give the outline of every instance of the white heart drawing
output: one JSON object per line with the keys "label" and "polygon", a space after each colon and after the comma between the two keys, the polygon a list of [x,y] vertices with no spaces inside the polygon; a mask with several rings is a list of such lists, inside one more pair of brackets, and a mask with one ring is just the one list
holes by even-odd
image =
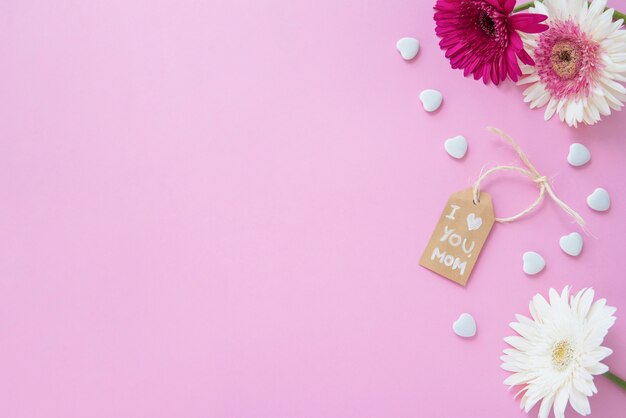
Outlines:
{"label": "white heart drawing", "polygon": [[610,197],[609,193],[605,189],[601,188],[596,188],[592,194],[587,197],[587,203],[590,208],[596,211],[605,211],[609,209],[611,204]]}
{"label": "white heart drawing", "polygon": [[473,213],[470,213],[467,217],[467,221],[468,229],[469,231],[478,230],[482,225],[482,218],[478,217]]}
{"label": "white heart drawing", "polygon": [[543,257],[539,254],[535,252],[530,251],[523,254],[523,270],[525,274],[531,275],[535,275],[542,271],[545,267],[545,261]]}
{"label": "white heart drawing", "polygon": [[587,147],[582,144],[578,143],[574,143],[570,145],[568,156],[567,159],[569,164],[576,167],[582,166],[589,162],[591,158],[591,154]]}
{"label": "white heart drawing", "polygon": [[444,144],[444,148],[449,155],[457,159],[460,159],[464,157],[466,153],[468,148],[468,144],[466,139],[462,136],[457,136],[452,138],[447,139]]}
{"label": "white heart drawing", "polygon": [[459,336],[466,338],[473,337],[476,333],[476,324],[473,316],[467,313],[462,313],[457,320],[453,323],[452,327],[454,332]]}
{"label": "white heart drawing", "polygon": [[404,37],[397,41],[396,46],[397,50],[399,51],[401,55],[404,60],[410,60],[414,58],[419,51],[420,47],[419,41],[417,39],[410,37]]}
{"label": "white heart drawing", "polygon": [[583,247],[583,238],[578,232],[573,232],[560,238],[559,244],[562,250],[567,254],[575,257],[579,255],[582,251]]}
{"label": "white heart drawing", "polygon": [[438,91],[433,89],[426,89],[421,92],[419,97],[424,109],[428,112],[433,112],[437,110],[441,106],[443,98],[442,94]]}

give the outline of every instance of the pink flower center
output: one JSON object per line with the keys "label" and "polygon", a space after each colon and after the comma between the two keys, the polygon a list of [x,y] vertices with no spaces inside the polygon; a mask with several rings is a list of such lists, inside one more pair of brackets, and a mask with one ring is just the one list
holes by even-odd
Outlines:
{"label": "pink flower center", "polygon": [[548,30],[539,35],[539,41],[535,53],[536,68],[541,81],[546,84],[546,90],[556,99],[582,97],[587,96],[595,83],[596,76],[602,67],[600,56],[600,45],[581,30],[579,26],[572,21],[554,21]]}

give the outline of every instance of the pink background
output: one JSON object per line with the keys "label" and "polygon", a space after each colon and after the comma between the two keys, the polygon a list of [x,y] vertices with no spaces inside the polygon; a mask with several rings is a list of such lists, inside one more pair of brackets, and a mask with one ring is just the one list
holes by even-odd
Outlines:
{"label": "pink background", "polygon": [[[0,416],[10,418],[139,417],[525,417],[505,385],[499,359],[514,313],[526,313],[530,296],[551,288],[592,286],[618,308],[618,321],[605,342],[616,352],[606,361],[616,373],[626,376],[626,281],[624,276],[626,113],[618,113],[597,126],[571,130],[557,121],[543,122],[542,111],[530,111],[522,101],[521,89],[511,83],[489,88],[450,69],[433,34],[432,1],[299,0],[41,1],[1,1],[0,7]],[[512,151],[484,129],[490,123],[515,136],[540,170],[554,179],[555,191],[585,217],[596,239],[587,236],[581,258],[570,258],[558,248],[559,237],[576,229],[567,216],[550,201],[531,217],[510,225],[496,225],[466,289],[418,267],[418,260],[449,194],[469,185],[485,164],[518,163]],[[513,174],[487,182],[498,215],[511,214],[532,202],[537,188]],[[625,408],[626,395],[603,378],[597,378],[599,393],[591,399],[593,417],[617,417]],[[530,249],[543,253],[549,266],[538,278],[526,277],[521,270],[521,254]],[[464,340],[451,333],[451,323],[464,311],[474,314],[480,330],[473,340]],[[585,205],[585,197],[598,185],[610,191],[614,205],[608,213],[596,214]],[[583,141],[593,153],[592,164],[575,170],[565,162],[570,142]],[[471,147],[464,161],[453,160],[443,151],[443,139],[460,134],[467,136]],[[446,98],[439,112],[427,115],[419,105],[418,94],[424,88],[439,88]],[[423,47],[414,63],[403,62],[394,44],[402,36],[419,37]],[[626,0],[612,4],[626,10]]]}

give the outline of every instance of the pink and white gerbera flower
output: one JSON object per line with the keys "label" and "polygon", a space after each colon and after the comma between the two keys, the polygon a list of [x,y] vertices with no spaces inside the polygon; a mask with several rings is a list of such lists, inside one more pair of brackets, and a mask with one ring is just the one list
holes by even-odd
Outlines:
{"label": "pink and white gerbera flower", "polygon": [[626,30],[620,29],[623,23],[621,19],[613,22],[613,9],[606,9],[607,0],[594,0],[590,4],[585,0],[547,0],[543,2],[535,1],[534,7],[529,9],[529,13],[537,13],[548,16],[549,29],[537,35],[523,34],[522,38],[527,49],[534,58],[535,66],[522,66],[524,76],[517,84],[529,84],[523,93],[531,108],[541,107],[547,105],[544,116],[547,121],[556,113],[561,120],[574,127],[579,123],[594,124],[611,113],[611,109],[620,111],[626,98],[626,89],[620,82],[626,81]]}

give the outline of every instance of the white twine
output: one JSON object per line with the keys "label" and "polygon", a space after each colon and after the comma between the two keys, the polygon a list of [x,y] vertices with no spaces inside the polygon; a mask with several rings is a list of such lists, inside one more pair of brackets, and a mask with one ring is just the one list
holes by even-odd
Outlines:
{"label": "white twine", "polygon": [[538,207],[542,202],[546,194],[554,201],[585,230],[585,221],[579,214],[559,198],[553,191],[548,178],[540,174],[517,143],[509,136],[499,129],[492,127],[487,127],[488,130],[498,135],[508,143],[516,152],[528,169],[516,166],[497,166],[490,169],[481,174],[475,182],[473,186],[473,198],[475,202],[479,202],[480,190],[480,184],[486,177],[495,172],[508,170],[520,173],[527,176],[539,186],[539,196],[530,206],[517,214],[513,216],[502,218],[495,217],[495,221],[502,223],[512,222],[530,213]]}

